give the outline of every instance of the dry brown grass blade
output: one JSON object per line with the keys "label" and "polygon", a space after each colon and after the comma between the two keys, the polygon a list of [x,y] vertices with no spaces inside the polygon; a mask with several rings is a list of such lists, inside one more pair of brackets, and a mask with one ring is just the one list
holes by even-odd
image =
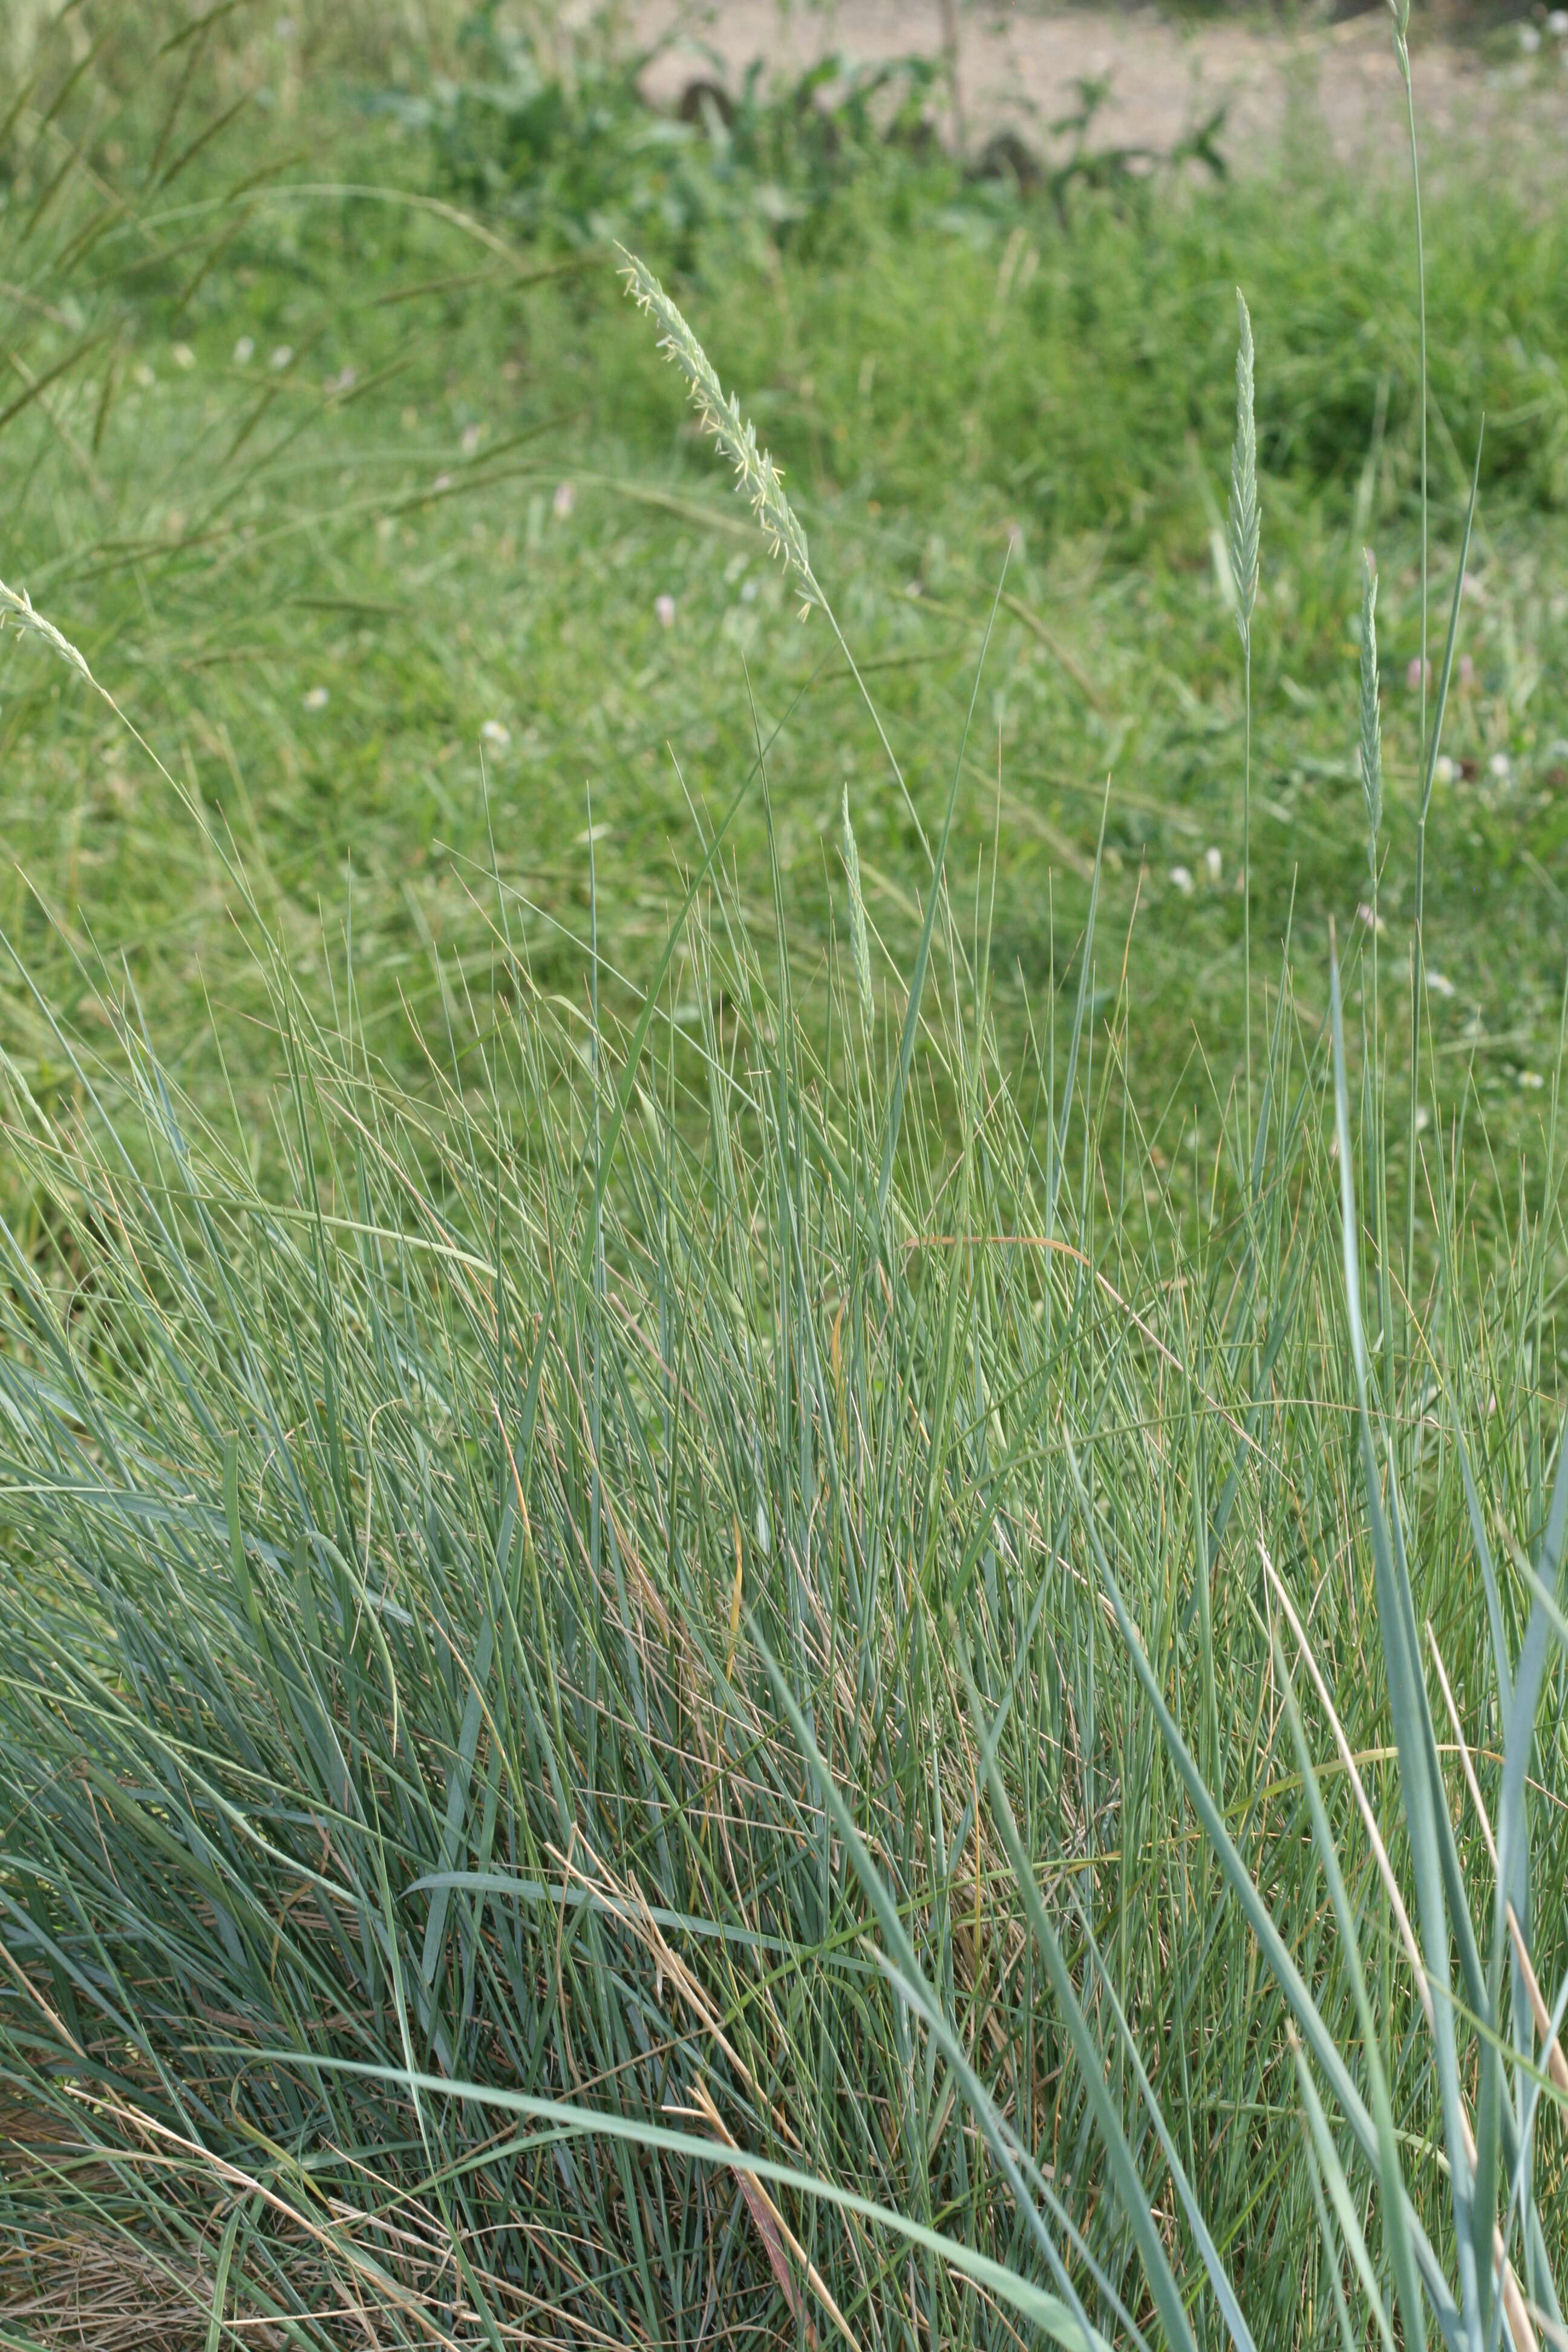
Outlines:
{"label": "dry brown grass blade", "polygon": [[[1033,1248],[1066,1257],[1081,1265],[1117,1308],[1127,1317],[1169,1369],[1190,1380],[1190,1368],[1173,1352],[1085,1253],[1059,1237],[1029,1234],[919,1234],[908,1236],[902,1245],[907,1250],[942,1247],[963,1248]],[[1226,1423],[1251,1453],[1259,1452],[1257,1442],[1236,1415],[1194,1382],[1194,1394]]]}
{"label": "dry brown grass blade", "polygon": [[730,1604],[725,1672],[727,1679],[732,1677],[733,1664],[740,1631],[743,1587],[743,1567],[742,1536],[738,1517],[734,1520],[733,1534],[735,1559],[735,1572]]}
{"label": "dry brown grass blade", "polygon": [[1543,2044],[1549,2044],[1548,2067],[1553,2085],[1564,2095],[1568,2095],[1568,2063],[1559,2040],[1553,2035],[1551,2014],[1542,1992],[1513,1906],[1510,1903],[1507,1912],[1508,1923],[1521,1972],[1525,1983],[1537,2032]]}
{"label": "dry brown grass blade", "polygon": [[[210,2271],[141,2247],[130,2236],[87,2232],[33,2247],[26,2271],[16,2259],[0,2260],[0,2328],[8,2339],[56,2345],[71,2352],[205,2352],[215,2284]],[[269,2352],[288,2341],[282,2327],[262,2324],[247,2326],[244,2341]],[[12,2280],[27,2283],[24,2292],[5,2292]]]}
{"label": "dry brown grass blade", "polygon": [[1426,1630],[1450,1724],[1458,1750],[1464,1775],[1494,1873],[1498,1867],[1498,1853],[1489,1821],[1447,1672],[1431,1622],[1427,1621]]}
{"label": "dry brown grass blade", "polygon": [[[858,2340],[822,2277],[762,2184],[742,2170],[736,2171],[742,2194],[791,2312],[803,2326],[808,2342],[815,2347],[817,2338],[808,2315],[801,2309],[797,2286],[784,2256],[785,2248],[805,2275],[812,2289],[852,2352],[859,2352]],[[691,2088],[696,2111],[725,2146],[739,2152],[740,2145],[728,2128],[704,2082],[699,2077]]]}
{"label": "dry brown grass blade", "polygon": [[[400,2313],[426,2340],[440,2345],[447,2339],[418,2288],[406,2285],[353,2240],[347,2228],[327,2229],[300,2203],[291,2203],[275,2187],[183,2135],[116,2093],[106,2096],[77,2090],[71,2094],[84,2114],[102,2119],[119,2141],[118,2162],[171,2177],[186,2168],[206,2186],[252,2196],[262,2209],[310,2247],[327,2272],[342,2274],[368,2294],[376,2307]],[[350,2209],[335,2205],[334,2218],[349,2223],[359,2219]]]}
{"label": "dry brown grass blade", "polygon": [[[668,1943],[636,1881],[617,1879],[584,1839],[581,1841],[597,1874],[592,1876],[552,1846],[546,1849],[561,1865],[565,1877],[592,1894],[636,1936],[655,1962],[659,1986],[667,1979],[694,2014],[741,2079],[762,2099],[767,2095],[723,2031],[721,2014],[696,1976]],[[798,2151],[800,2141],[783,2110],[774,2104],[770,2108],[775,2126],[788,2144]]]}
{"label": "dry brown grass blade", "polygon": [[[1303,1624],[1265,1545],[1259,1540],[1259,1551],[1268,1581],[1285,1613],[1329,1724],[1373,1853],[1429,2030],[1433,2027],[1432,1998],[1426,1969],[1383,1838],[1349,1743]],[[1538,2341],[1500,2228],[1494,2222],[1492,2252],[1517,2352],[1538,2352]],[[1459,2121],[1468,2160],[1473,2172],[1478,2157],[1470,2118],[1461,2106]],[[1468,1772],[1478,1806],[1480,1795]],[[1468,1759],[1461,1738],[1461,1753]]]}

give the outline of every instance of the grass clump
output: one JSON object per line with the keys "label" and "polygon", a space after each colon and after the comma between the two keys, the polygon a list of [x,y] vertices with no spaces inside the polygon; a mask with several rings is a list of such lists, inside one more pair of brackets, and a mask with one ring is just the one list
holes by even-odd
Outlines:
{"label": "grass clump", "polygon": [[[1504,1284],[1477,1284],[1465,1226],[1471,1139],[1440,1131],[1422,1150],[1432,1242],[1394,1318],[1366,1199],[1386,1190],[1377,1060],[1352,1063],[1337,958],[1327,1031],[1282,963],[1253,1109],[1228,1108],[1203,1235],[1166,1213],[1128,1084],[1129,1003],[1087,1018],[1104,966],[1092,894],[1059,1060],[1048,1032],[1027,1087],[1001,1057],[990,1007],[984,885],[966,927],[946,886],[952,786],[908,977],[870,943],[847,796],[842,805],[850,962],[832,970],[825,1028],[798,1010],[776,864],[772,940],[744,916],[727,838],[744,801],[771,806],[763,739],[694,858],[657,970],[629,995],[590,954],[571,996],[536,983],[515,893],[492,887],[487,1020],[455,971],[419,1095],[367,1049],[349,937],[327,1024],[277,947],[265,974],[281,1071],[269,1188],[245,1129],[191,1100],[146,1038],[130,990],[100,987],[112,1046],[94,1055],[54,1023],[74,1097],[51,1112],[7,1065],[7,1141],[52,1209],[46,1250],[8,1243],[3,1391],[4,2073],[12,2135],[2,2198],[8,2341],[47,2343],[86,2279],[93,2326],[156,2325],[165,2340],[419,2343],[761,2340],[1195,2346],[1421,2340],[1430,2317],[1453,2346],[1554,2341],[1563,2240],[1556,2031],[1568,2000],[1561,1722],[1568,1459],[1549,1381],[1563,1235],[1554,1102],[1536,1214],[1519,1213]],[[1379,1321],[1364,1328],[1361,1257],[1373,1248]]]}
{"label": "grass clump", "polygon": [[[162,1053],[137,973],[65,919],[11,942],[26,1028],[0,1064],[12,1197],[0,1293],[0,2336],[8,2345],[626,2342],[1124,2347],[1553,2344],[1564,2334],[1565,1665],[1561,1049],[1516,1193],[1496,1183],[1484,1120],[1441,1115],[1435,956],[1465,951],[1425,882],[1475,506],[1463,522],[1447,643],[1412,793],[1384,749],[1372,566],[1329,568],[1362,613],[1359,694],[1344,680],[1346,859],[1372,895],[1346,951],[1295,932],[1217,1029],[1202,1118],[1166,1083],[1149,1112],[1142,1006],[1104,816],[1019,1055],[1004,992],[1005,839],[963,813],[1005,625],[1053,628],[1002,576],[947,703],[885,716],[831,570],[680,307],[628,262],[699,410],[826,630],[878,759],[835,763],[823,910],[802,946],[780,778],[819,652],[765,671],[686,808],[685,854],[651,948],[616,929],[597,792],[548,919],[489,831],[460,867],[468,926],[452,945],[422,918],[429,992],[390,1028],[384,939],[350,912],[311,957],[252,812],[255,867],[189,772],[151,770],[246,950],[258,1037],[231,1087],[232,1006],[199,1062]],[[1215,517],[1215,635],[1240,617],[1247,679],[1226,778],[1247,844],[1268,338],[1242,310],[1232,541]],[[1419,836],[1408,1034],[1379,1002],[1380,913],[1400,919],[1384,833],[1403,801]],[[3,603],[70,698],[104,674],[100,646],[32,582]],[[877,866],[892,809],[907,835],[901,878]],[[1242,958],[1258,912],[1243,851]]]}

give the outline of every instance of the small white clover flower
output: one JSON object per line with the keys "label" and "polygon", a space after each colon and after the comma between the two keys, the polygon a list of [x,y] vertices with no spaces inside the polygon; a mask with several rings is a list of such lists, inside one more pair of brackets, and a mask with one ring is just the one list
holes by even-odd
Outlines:
{"label": "small white clover flower", "polygon": [[319,712],[328,706],[330,699],[330,690],[325,685],[317,684],[309,688],[303,697],[303,708],[310,712]]}
{"label": "small white clover flower", "polygon": [[1184,896],[1191,896],[1194,888],[1194,878],[1189,867],[1178,863],[1170,869],[1169,878],[1172,885]]}
{"label": "small white clover flower", "polygon": [[510,743],[510,730],[502,721],[492,718],[482,722],[479,731],[482,740],[498,750],[503,750]]}
{"label": "small white clover flower", "polygon": [[677,611],[675,599],[668,593],[664,593],[656,597],[654,610],[659,625],[667,630],[674,625]]}

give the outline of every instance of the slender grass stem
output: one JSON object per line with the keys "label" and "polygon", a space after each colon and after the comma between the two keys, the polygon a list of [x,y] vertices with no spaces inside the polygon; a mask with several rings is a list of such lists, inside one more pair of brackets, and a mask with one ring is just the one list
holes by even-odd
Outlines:
{"label": "slender grass stem", "polygon": [[1422,1007],[1425,991],[1424,927],[1428,761],[1427,723],[1429,585],[1428,367],[1426,292],[1417,129],[1405,24],[1398,24],[1394,44],[1405,86],[1412,179],[1419,330],[1419,474],[1420,545],[1419,738],[1418,774],[1422,789],[1417,821],[1412,959],[1404,1287],[1407,1300],[1413,1294]]}
{"label": "slender grass stem", "polygon": [[1252,637],[1259,573],[1260,517],[1257,466],[1253,332],[1247,301],[1237,288],[1237,403],[1229,504],[1229,556],[1237,623],[1244,656],[1244,741],[1242,881],[1244,932],[1244,1036],[1247,1164],[1252,1160],[1252,1011],[1250,972],[1250,910],[1251,890],[1250,836],[1251,678]]}
{"label": "slender grass stem", "polygon": [[1242,876],[1244,933],[1244,1047],[1246,1079],[1246,1131],[1247,1160],[1250,1164],[1253,1141],[1253,1087],[1250,926],[1252,869],[1250,859],[1250,776],[1252,720],[1251,699],[1251,637],[1249,629],[1244,644],[1244,743]]}

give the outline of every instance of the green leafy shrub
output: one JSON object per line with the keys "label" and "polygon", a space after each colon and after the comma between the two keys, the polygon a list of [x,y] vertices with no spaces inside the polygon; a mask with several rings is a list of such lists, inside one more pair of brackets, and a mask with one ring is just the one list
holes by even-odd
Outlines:
{"label": "green leafy shrub", "polygon": [[869,172],[883,183],[905,155],[930,162],[939,153],[925,111],[939,68],[919,57],[868,68],[838,57],[823,59],[785,88],[773,88],[760,61],[748,71],[738,99],[715,81],[694,79],[676,117],[659,114],[643,98],[638,82],[653,53],[627,48],[611,27],[595,19],[575,37],[557,26],[550,36],[505,17],[493,1],[472,11],[458,40],[458,72],[437,80],[427,94],[383,93],[374,102],[430,138],[439,181],[465,199],[494,207],[530,232],[579,246],[621,236],[651,236],[659,250],[689,250],[699,230],[761,226],[783,238],[826,209],[837,193]]}

